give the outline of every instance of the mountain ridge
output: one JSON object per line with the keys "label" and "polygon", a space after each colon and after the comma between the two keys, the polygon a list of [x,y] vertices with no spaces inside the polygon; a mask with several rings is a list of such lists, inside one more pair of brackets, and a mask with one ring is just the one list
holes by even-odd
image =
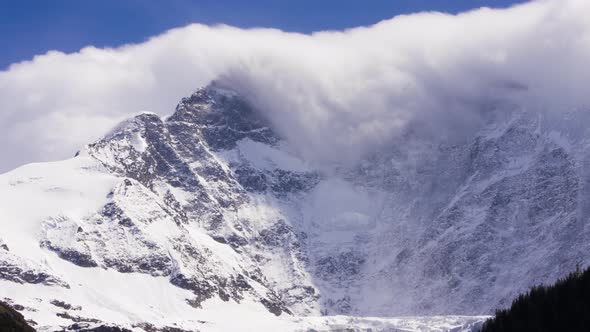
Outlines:
{"label": "mountain ridge", "polygon": [[[451,145],[412,137],[364,158],[357,164],[325,172],[306,161],[238,94],[215,83],[181,100],[173,114],[165,119],[145,112],[123,123],[68,161],[26,166],[0,176],[1,199],[9,204],[0,213],[4,220],[27,220],[6,226],[9,231],[0,238],[8,249],[0,251],[0,261],[12,268],[0,270],[1,286],[17,300],[33,303],[29,295],[19,295],[18,286],[53,287],[44,300],[64,292],[71,301],[117,303],[115,293],[93,298],[79,282],[96,272],[105,280],[127,284],[134,281],[170,292],[165,298],[175,306],[163,323],[202,326],[189,320],[198,311],[205,317],[224,307],[283,316],[351,315],[370,316],[463,314],[482,315],[507,304],[516,293],[535,283],[553,281],[584,259],[588,234],[582,200],[586,187],[581,165],[586,147],[584,141],[573,142],[578,147],[562,147],[564,139],[533,113],[514,112],[462,143]],[[160,323],[159,316],[148,307],[134,308],[132,302],[116,304],[128,314],[114,315],[103,305],[85,313],[129,324],[143,322]],[[21,203],[29,196],[40,211],[25,213]],[[511,272],[501,255],[506,255],[522,267]],[[63,319],[40,317],[43,324],[65,324]],[[145,289],[137,288],[131,297],[144,295]],[[156,308],[156,298],[148,304]]]}

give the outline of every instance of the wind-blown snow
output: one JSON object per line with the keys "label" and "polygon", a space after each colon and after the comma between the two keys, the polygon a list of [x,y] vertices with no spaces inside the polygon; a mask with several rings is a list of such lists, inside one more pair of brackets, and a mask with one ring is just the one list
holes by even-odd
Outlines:
{"label": "wind-blown snow", "polygon": [[374,222],[378,212],[383,205],[382,201],[384,197],[378,193],[370,193],[364,188],[354,185],[339,178],[333,178],[322,182],[315,188],[312,191],[307,199],[308,201],[306,208],[303,212],[306,220],[311,224],[316,224],[321,228],[328,232],[333,231],[354,231],[366,229]]}
{"label": "wind-blown snow", "polygon": [[[253,141],[247,138],[237,142],[238,149],[228,151],[220,154],[229,162],[239,162],[243,159],[258,168],[266,170],[281,169],[290,171],[301,172],[309,171],[310,168],[305,161],[284,151],[285,149],[278,147],[269,146],[265,144]],[[284,147],[288,151],[289,147]]]}

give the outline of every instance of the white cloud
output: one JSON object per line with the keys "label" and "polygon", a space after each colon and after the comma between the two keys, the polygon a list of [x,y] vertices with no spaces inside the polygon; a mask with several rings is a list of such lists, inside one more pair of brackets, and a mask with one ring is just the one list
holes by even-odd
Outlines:
{"label": "white cloud", "polygon": [[482,9],[454,16],[438,13],[424,13],[397,17],[369,27],[304,35],[269,29],[246,30],[224,26],[192,25],[167,32],[140,44],[111,49],[85,48],[74,54],[51,52],[14,65],[0,73],[0,172],[27,162],[64,158],[73,154],[78,148],[100,136],[120,120],[144,110],[164,115],[171,113],[180,98],[218,77],[247,95],[304,154],[313,159],[354,158],[368,147],[390,140],[411,121],[424,121],[430,129],[452,132],[459,126],[469,127],[478,116],[478,110],[484,102],[507,99],[524,107],[539,109],[559,109],[590,104],[590,67],[587,62],[590,57],[590,0],[547,0],[533,2],[503,10]]}

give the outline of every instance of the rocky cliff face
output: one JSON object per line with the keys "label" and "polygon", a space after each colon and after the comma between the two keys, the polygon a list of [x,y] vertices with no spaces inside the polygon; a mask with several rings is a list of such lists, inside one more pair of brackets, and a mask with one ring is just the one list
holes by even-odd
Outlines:
{"label": "rocky cliff face", "polygon": [[[194,310],[223,312],[224,308],[258,308],[277,316],[335,314],[374,316],[451,314],[485,314],[508,303],[514,295],[535,283],[553,281],[580,263],[589,264],[588,218],[587,135],[569,136],[567,130],[536,115],[516,111],[489,123],[476,135],[458,142],[435,141],[409,134],[356,164],[319,168],[302,159],[240,95],[213,84],[182,100],[173,114],[165,120],[153,114],[141,114],[123,123],[70,161],[27,166],[0,176],[1,198],[6,204],[0,211],[6,231],[0,234],[0,287],[17,300],[35,303],[34,291],[52,289],[39,298],[38,310],[52,308],[51,299],[85,302],[94,308],[82,310],[86,316],[98,311],[100,318],[69,314],[43,323],[67,325],[62,321],[104,321],[108,310],[124,312],[118,322],[167,324],[192,317]],[[145,303],[129,303],[119,298],[116,291],[97,294],[93,288],[117,282],[123,298],[142,299]],[[160,299],[144,297],[146,289],[167,289]],[[170,318],[156,316],[157,311],[169,313]],[[166,300],[171,311],[160,308]],[[25,293],[15,285],[30,287]],[[194,327],[206,321],[187,324]]]}

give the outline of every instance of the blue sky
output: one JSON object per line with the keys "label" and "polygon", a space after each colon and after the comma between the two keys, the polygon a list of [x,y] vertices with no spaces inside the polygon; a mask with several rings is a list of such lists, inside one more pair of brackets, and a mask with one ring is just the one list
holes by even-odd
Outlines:
{"label": "blue sky", "polygon": [[5,68],[11,63],[29,59],[36,55],[54,49],[70,53],[88,45],[103,47],[138,42],[169,29],[195,22],[207,24],[223,23],[240,27],[272,27],[284,30],[307,33],[320,30],[339,29],[371,24],[401,14],[429,10],[434,10],[454,13],[483,6],[502,7],[527,1],[519,0],[297,0],[166,0],[96,0],[92,1],[70,0],[2,0],[0,4],[0,68]]}

